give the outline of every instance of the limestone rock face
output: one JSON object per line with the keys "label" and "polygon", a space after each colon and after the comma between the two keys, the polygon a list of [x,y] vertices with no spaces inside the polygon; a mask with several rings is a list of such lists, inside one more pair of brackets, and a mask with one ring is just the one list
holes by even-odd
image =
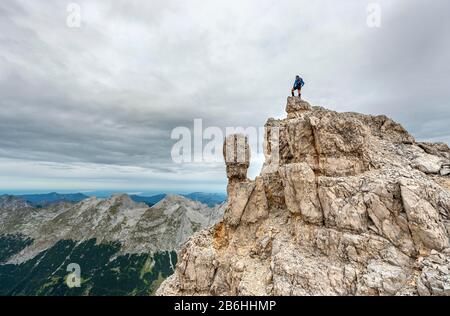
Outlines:
{"label": "limestone rock face", "polygon": [[298,97],[288,97],[286,108],[286,112],[288,113],[288,118],[294,118],[301,114],[303,112],[309,111],[311,110],[311,106],[308,102],[303,100]]}
{"label": "limestone rock face", "polygon": [[355,113],[339,113],[312,106],[296,97],[288,99],[287,110],[289,118],[282,120],[269,119],[266,125],[265,163],[260,175],[253,181],[247,179],[248,157],[248,144],[243,136],[229,136],[235,142],[240,138],[243,146],[239,149],[230,145],[233,153],[241,152],[245,160],[227,159],[228,191],[228,204],[222,221],[213,227],[195,234],[184,246],[174,275],[165,281],[157,292],[161,295],[450,295],[450,179],[449,175],[450,149],[444,144],[418,143],[401,125],[384,116],[372,116]]}

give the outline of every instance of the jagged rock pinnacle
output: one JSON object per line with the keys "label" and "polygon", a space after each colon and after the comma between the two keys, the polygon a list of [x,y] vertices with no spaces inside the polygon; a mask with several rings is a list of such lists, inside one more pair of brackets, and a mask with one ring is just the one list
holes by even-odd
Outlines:
{"label": "jagged rock pinnacle", "polygon": [[241,181],[247,179],[247,171],[249,167],[250,161],[250,150],[248,142],[248,138],[244,135],[240,134],[234,134],[228,136],[225,140],[223,148],[223,152],[227,171],[227,176],[230,182],[237,181]]}

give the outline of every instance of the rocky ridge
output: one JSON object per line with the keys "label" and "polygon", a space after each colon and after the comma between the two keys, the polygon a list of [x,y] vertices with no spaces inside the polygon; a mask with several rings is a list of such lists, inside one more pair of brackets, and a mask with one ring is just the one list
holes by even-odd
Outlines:
{"label": "rocky ridge", "polygon": [[94,238],[98,244],[105,243],[121,243],[121,254],[128,254],[151,253],[158,251],[176,251],[194,232],[214,224],[222,217],[225,204],[211,208],[201,203],[177,195],[168,195],[161,201],[152,207],[148,207],[145,203],[134,202],[127,194],[117,194],[108,199],[101,199],[92,197],[75,204],[71,203],[58,203],[43,209],[35,209],[25,202],[17,198],[5,196],[0,201],[0,232],[4,235],[14,235],[19,234],[30,239],[34,242],[9,259],[7,263],[18,264],[28,261],[38,254],[52,247],[61,240],[72,240],[80,243]]}
{"label": "rocky ridge", "polygon": [[282,120],[269,119],[266,125],[265,163],[260,175],[251,182],[246,175],[250,159],[250,151],[244,135],[232,135],[224,144],[228,180],[228,201],[223,220],[211,228],[201,231],[190,238],[181,250],[175,273],[162,284],[157,293],[161,295],[450,295],[450,179],[449,175],[450,151],[448,145],[417,142],[402,126],[385,116],[373,116],[354,113],[339,113],[320,107],[314,107],[296,97],[289,97],[286,109],[288,117]]}

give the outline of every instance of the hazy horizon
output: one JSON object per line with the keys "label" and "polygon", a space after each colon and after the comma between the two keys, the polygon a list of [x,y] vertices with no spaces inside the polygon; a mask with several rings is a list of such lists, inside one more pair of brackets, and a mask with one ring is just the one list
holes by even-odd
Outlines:
{"label": "hazy horizon", "polygon": [[136,195],[145,197],[149,197],[158,195],[163,194],[186,195],[187,194],[198,193],[215,194],[226,195],[226,192],[204,191],[189,191],[191,190],[183,191],[145,191],[123,190],[60,190],[56,189],[52,190],[28,190],[8,191],[0,190],[0,195],[14,195],[12,196],[21,195],[36,195],[53,193],[62,194],[76,194],[80,193],[89,196],[104,197],[108,197],[114,194],[119,194]]}

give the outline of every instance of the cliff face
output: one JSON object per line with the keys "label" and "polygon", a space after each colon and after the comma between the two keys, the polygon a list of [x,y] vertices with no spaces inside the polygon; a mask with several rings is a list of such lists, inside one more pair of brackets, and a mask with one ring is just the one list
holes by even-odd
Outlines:
{"label": "cliff face", "polygon": [[224,146],[229,181],[228,190],[228,205],[222,222],[191,237],[182,249],[175,274],[165,281],[157,292],[161,295],[450,295],[450,180],[449,176],[450,150],[446,144],[418,143],[403,127],[385,116],[371,116],[354,113],[338,113],[310,105],[295,97],[289,97],[287,105],[288,118],[283,120],[269,119],[266,125],[266,162],[259,177],[252,182],[245,177],[250,156],[245,136],[235,135],[228,138]]}

